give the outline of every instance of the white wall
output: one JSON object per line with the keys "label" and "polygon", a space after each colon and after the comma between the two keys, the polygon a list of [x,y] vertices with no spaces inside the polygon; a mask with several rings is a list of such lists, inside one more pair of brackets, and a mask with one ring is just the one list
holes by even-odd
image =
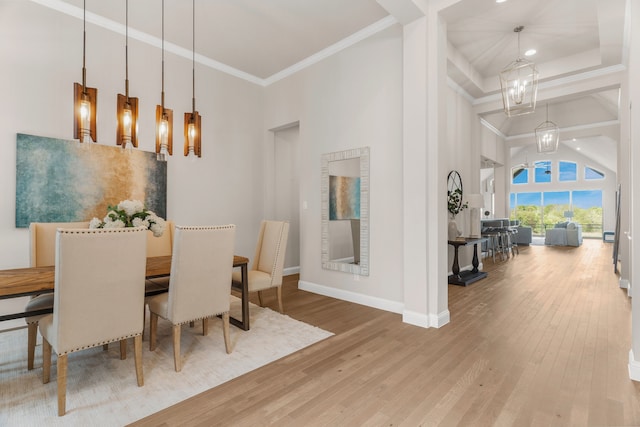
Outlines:
{"label": "white wall", "polygon": [[[214,224],[233,223],[237,225],[236,253],[252,257],[260,220],[263,216],[263,151],[260,144],[262,137],[263,88],[256,85],[196,64],[196,106],[203,119],[202,158],[191,164],[182,154],[182,129],[183,113],[191,110],[191,61],[165,53],[165,105],[174,111],[174,155],[169,159],[168,172],[167,216],[179,224]],[[2,63],[0,74],[0,135],[2,153],[0,159],[0,268],[28,266],[28,230],[15,228],[16,132],[68,139],[72,139],[73,83],[82,79],[82,21],[31,2],[0,0],[0,56]],[[125,67],[124,36],[87,23],[87,84],[98,89],[98,140],[100,144],[115,145],[115,102],[117,93],[124,93]],[[160,102],[161,80],[161,50],[129,38],[129,68],[130,96],[140,98],[139,149],[150,152],[155,149],[154,121],[156,104]]]}
{"label": "white wall", "polygon": [[[300,257],[302,286],[313,287],[318,291],[333,294],[396,311],[400,310],[403,297],[402,218],[402,34],[399,26],[394,26],[265,89],[265,130],[296,121],[300,122],[300,199],[303,206],[301,217],[301,240]],[[370,146],[370,276],[359,276],[321,269],[320,187],[321,154],[365,146]]]}

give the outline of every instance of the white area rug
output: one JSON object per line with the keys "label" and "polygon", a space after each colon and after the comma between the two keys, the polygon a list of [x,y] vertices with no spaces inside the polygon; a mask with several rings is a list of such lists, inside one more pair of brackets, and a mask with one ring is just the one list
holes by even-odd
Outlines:
{"label": "white area rug", "polygon": [[[246,332],[231,325],[230,332],[233,351],[229,356],[225,351],[221,319],[209,320],[209,336],[202,336],[202,323],[198,321],[193,329],[184,324],[181,336],[182,372],[174,371],[170,323],[159,318],[157,348],[153,353],[148,350],[148,323],[143,347],[144,387],[138,387],[136,381],[132,340],[129,340],[127,360],[119,360],[119,344],[111,344],[108,352],[104,352],[101,347],[73,353],[69,356],[68,367],[66,416],[57,417],[57,371],[53,355],[50,384],[42,384],[42,359],[40,342],[36,349],[35,370],[26,371],[27,329],[0,333],[0,426],[77,425],[121,426],[142,418],[333,335],[333,334],[278,313],[252,304],[250,308],[251,316],[251,329]],[[232,316],[239,318],[239,300],[232,296]]]}

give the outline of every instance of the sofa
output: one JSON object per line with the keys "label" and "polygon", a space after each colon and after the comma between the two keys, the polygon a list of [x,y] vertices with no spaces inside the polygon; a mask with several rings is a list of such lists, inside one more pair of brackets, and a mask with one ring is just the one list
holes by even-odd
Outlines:
{"label": "sofa", "polygon": [[528,226],[517,225],[515,228],[517,232],[513,237],[513,242],[519,245],[530,245],[532,242],[532,228]]}
{"label": "sofa", "polygon": [[583,241],[582,234],[582,226],[574,222],[561,222],[563,223],[558,223],[552,228],[546,229],[545,234],[545,245],[568,246],[572,246],[577,247],[581,245]]}

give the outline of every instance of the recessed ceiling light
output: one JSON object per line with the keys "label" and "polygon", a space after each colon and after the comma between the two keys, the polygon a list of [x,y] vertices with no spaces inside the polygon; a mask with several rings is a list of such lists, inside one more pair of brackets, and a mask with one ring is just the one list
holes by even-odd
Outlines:
{"label": "recessed ceiling light", "polygon": [[531,56],[536,54],[537,53],[536,49],[530,49],[525,52],[525,56]]}
{"label": "recessed ceiling light", "polygon": [[582,149],[579,147],[577,147],[576,150],[579,151]]}
{"label": "recessed ceiling light", "polygon": [[506,2],[506,0],[496,0],[496,3],[501,3]]}
{"label": "recessed ceiling light", "polygon": [[575,142],[576,140],[576,138],[574,138],[571,140]]}

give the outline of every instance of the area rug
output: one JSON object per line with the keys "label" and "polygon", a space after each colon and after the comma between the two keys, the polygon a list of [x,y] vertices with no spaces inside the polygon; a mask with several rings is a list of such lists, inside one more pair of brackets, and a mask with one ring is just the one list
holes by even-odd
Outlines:
{"label": "area rug", "polygon": [[[230,334],[233,352],[226,355],[220,319],[209,320],[209,336],[202,336],[201,321],[193,329],[184,324],[181,336],[181,345],[183,366],[181,372],[174,371],[171,331],[170,323],[159,318],[157,348],[154,352],[148,350],[148,325],[143,347],[144,387],[137,387],[133,354],[133,343],[129,340],[127,360],[119,360],[119,346],[116,342],[105,352],[101,347],[70,354],[68,362],[66,416],[57,417],[57,372],[54,355],[52,362],[51,383],[42,384],[42,368],[41,343],[36,348],[35,370],[27,371],[26,349],[27,331],[23,329],[0,333],[0,426],[77,425],[121,426],[135,421],[331,336],[331,333],[280,314],[267,308],[262,308],[252,304],[250,308],[251,329],[247,332],[231,325]],[[232,297],[232,315],[239,316],[240,304],[238,298]]]}

